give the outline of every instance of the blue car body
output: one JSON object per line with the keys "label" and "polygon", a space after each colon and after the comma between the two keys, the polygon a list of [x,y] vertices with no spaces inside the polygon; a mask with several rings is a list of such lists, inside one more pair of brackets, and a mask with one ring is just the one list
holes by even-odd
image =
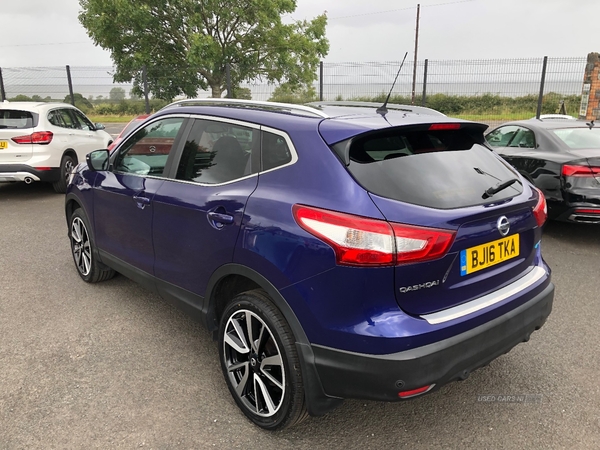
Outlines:
{"label": "blue car body", "polygon": [[[540,193],[485,147],[481,125],[420,112],[390,111],[385,115],[366,108],[314,106],[321,114],[314,115],[257,106],[182,104],[154,114],[141,128],[168,116],[183,119],[163,173],[157,177],[123,173],[113,167],[97,171],[82,163],[72,178],[66,197],[67,219],[79,207],[87,214],[100,261],[185,309],[212,330],[217,330],[224,303],[243,290],[261,288],[269,295],[293,331],[304,378],[308,411],[314,415],[324,414],[346,397],[394,401],[431,391],[452,380],[467,378],[470,372],[506,352],[541,327],[551,311],[554,287],[541,253],[542,228],[533,211],[540,208]],[[356,139],[412,127],[419,132],[440,123],[451,129],[467,129],[480,145],[477,156],[493,166],[485,152],[518,180],[500,200],[494,196],[480,202],[445,208],[389,197],[386,176],[361,175],[367,170],[384,170],[385,160],[370,164],[356,162],[348,153]],[[239,123],[279,133],[288,143],[293,153],[286,164],[267,170],[258,163],[252,174],[227,183],[205,184],[173,179],[191,123],[198,118]],[[441,256],[423,261],[366,266],[340,263],[330,243],[302,227],[294,210],[306,206],[382,223],[405,224],[423,229],[444,230],[452,234],[451,244]],[[465,273],[467,251],[502,239],[499,220],[504,217],[509,221],[510,236],[518,234],[518,256],[470,274]],[[415,195],[435,193],[430,202],[447,201],[452,205],[452,190],[436,189],[436,179],[427,180],[427,164],[422,175],[411,169],[404,177],[408,187],[423,179],[425,185]],[[441,162],[462,179],[461,151]],[[475,173],[489,188],[501,181],[486,176],[478,166],[464,169],[466,174]],[[471,189],[483,194],[478,186],[456,188],[457,195],[471,196]],[[127,139],[110,154],[112,163]],[[439,163],[431,156],[431,163],[431,168]]]}

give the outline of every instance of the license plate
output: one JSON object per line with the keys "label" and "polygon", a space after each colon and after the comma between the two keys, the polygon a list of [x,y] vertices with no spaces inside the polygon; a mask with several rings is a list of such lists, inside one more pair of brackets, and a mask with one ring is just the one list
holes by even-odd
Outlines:
{"label": "license plate", "polygon": [[8,147],[8,141],[2,140],[0,140],[0,150],[3,149],[9,148]]}
{"label": "license plate", "polygon": [[462,250],[460,254],[461,277],[472,273],[498,264],[518,256],[520,251],[519,242],[519,235],[515,234],[501,239],[477,246]]}

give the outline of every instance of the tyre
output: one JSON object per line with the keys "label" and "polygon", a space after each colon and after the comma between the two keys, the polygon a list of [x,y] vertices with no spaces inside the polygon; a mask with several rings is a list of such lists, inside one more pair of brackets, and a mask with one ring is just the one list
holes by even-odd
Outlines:
{"label": "tyre", "polygon": [[97,253],[92,237],[89,232],[90,227],[87,218],[81,208],[74,211],[69,220],[69,234],[73,258],[78,272],[81,278],[85,281],[90,283],[94,283],[107,280],[111,278],[115,275],[115,271],[102,265],[98,260]]}
{"label": "tyre", "polygon": [[219,332],[219,343],[221,366],[229,389],[236,403],[248,418],[257,425],[268,430],[276,430],[285,428],[300,422],[307,416],[304,398],[304,390],[301,371],[293,334],[281,313],[274,305],[266,293],[261,290],[254,290],[238,295],[228,304],[221,318]]}
{"label": "tyre", "polygon": [[75,168],[77,164],[77,160],[73,156],[69,155],[64,155],[61,161],[60,170],[60,176],[59,180],[53,183],[53,187],[56,193],[65,193],[70,175]]}

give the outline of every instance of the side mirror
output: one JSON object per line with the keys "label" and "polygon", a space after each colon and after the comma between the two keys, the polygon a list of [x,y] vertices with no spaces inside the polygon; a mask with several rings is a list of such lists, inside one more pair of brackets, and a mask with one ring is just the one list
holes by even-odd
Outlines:
{"label": "side mirror", "polygon": [[96,130],[104,130],[105,128],[105,126],[101,123],[95,123],[94,126]]}
{"label": "side mirror", "polygon": [[86,156],[86,161],[89,169],[93,171],[104,171],[108,170],[109,166],[109,150],[105,149],[93,151]]}

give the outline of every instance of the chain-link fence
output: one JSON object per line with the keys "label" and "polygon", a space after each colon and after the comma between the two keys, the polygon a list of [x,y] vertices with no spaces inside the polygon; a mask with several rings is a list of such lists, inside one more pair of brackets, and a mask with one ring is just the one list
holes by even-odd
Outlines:
{"label": "chain-link fence", "polygon": [[[565,113],[577,116],[580,108],[582,88],[587,58],[535,58],[531,59],[464,60],[426,60],[417,62],[415,82],[413,86],[413,62],[406,61],[399,74],[397,82],[392,92],[392,102],[425,105],[448,114],[472,118],[510,119],[535,116],[539,104],[541,113]],[[71,101],[68,74],[70,70],[74,100],[88,112],[102,113],[133,114],[144,108],[144,101],[132,93],[133,83],[113,83],[113,67],[59,67],[5,68],[0,70],[0,85],[4,99]],[[257,100],[298,101],[319,100],[358,100],[381,101],[386,97],[400,66],[400,61],[362,63],[322,63],[313,87],[300,93],[294,92],[283,95],[278,85],[259,80],[249,83],[243,83],[236,89],[243,88],[244,96]],[[209,91],[199,91],[196,97],[210,97]],[[120,104],[120,108],[106,106]],[[174,71],[165,70],[166,76]],[[128,104],[138,105],[131,108]]]}

